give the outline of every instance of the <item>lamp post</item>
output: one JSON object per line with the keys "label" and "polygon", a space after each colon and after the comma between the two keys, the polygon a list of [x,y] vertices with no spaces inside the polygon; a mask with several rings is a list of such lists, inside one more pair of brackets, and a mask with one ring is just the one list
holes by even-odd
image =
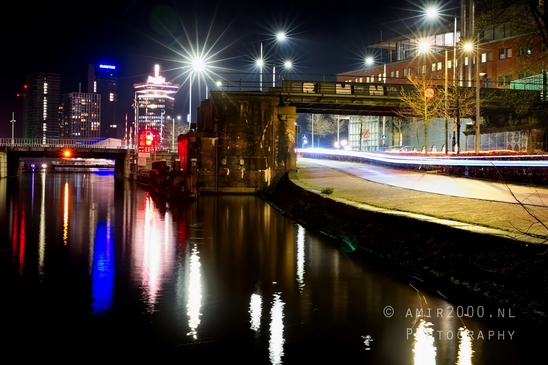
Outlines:
{"label": "lamp post", "polygon": [[10,122],[12,125],[12,129],[11,144],[13,147],[14,143],[14,127],[16,120],[14,118],[14,112],[12,112],[12,120],[11,118]]}
{"label": "lamp post", "polygon": [[[445,101],[445,154],[448,154],[448,137],[449,133],[448,122],[448,74],[447,66],[448,62],[448,47],[444,44],[444,64],[445,80],[444,84],[445,98],[444,103]],[[453,63],[452,67],[453,71],[453,86],[457,85],[456,84],[456,66],[457,44],[457,18],[455,15],[454,19],[453,40]],[[426,10],[426,16],[429,18],[437,19],[439,14],[437,7],[432,7]]]}
{"label": "lamp post", "polygon": [[476,107],[475,136],[475,153],[479,155],[480,149],[480,145],[481,141],[480,134],[480,67],[479,38],[479,34],[478,34],[476,46]]}
{"label": "lamp post", "polygon": [[[261,42],[260,45],[260,57],[257,61],[256,59],[256,64],[259,68],[260,71],[259,90],[262,91],[263,68],[265,64],[263,53],[263,42]],[[275,38],[276,42],[284,41],[286,38],[286,33],[282,31],[276,33]],[[273,87],[275,87],[276,78],[275,77],[275,64],[273,67]]]}
{"label": "lamp post", "polygon": [[[200,74],[206,69],[206,65],[205,61],[202,57],[198,56],[192,59],[191,64],[191,68],[189,80],[190,80],[189,105],[188,123],[189,129],[191,128],[192,118],[192,94],[193,78],[195,74]],[[196,124],[196,131],[198,127]]]}

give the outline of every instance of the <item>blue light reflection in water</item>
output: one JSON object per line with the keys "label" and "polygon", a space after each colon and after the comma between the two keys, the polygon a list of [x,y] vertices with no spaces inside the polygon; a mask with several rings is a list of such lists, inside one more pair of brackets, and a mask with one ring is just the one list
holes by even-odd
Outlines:
{"label": "blue light reflection in water", "polygon": [[93,263],[91,276],[92,284],[92,313],[95,315],[101,315],[108,311],[112,304],[112,299],[114,287],[114,281],[115,269],[114,244],[111,232],[111,227],[107,226],[107,222],[103,220],[98,222],[95,234],[93,257]]}

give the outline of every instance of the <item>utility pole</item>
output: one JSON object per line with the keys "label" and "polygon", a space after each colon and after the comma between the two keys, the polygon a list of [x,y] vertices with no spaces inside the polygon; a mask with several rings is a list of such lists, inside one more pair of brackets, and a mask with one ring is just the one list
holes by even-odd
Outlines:
{"label": "utility pole", "polygon": [[11,144],[13,147],[14,143],[14,127],[16,120],[14,118],[14,112],[12,112],[12,117],[11,121],[10,121],[12,125],[12,129]]}

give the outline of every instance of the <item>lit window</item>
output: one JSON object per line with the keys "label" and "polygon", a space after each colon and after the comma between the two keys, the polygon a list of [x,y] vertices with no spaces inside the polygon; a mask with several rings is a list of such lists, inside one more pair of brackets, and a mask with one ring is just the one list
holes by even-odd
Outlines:
{"label": "lit window", "polygon": [[499,60],[502,60],[513,57],[512,56],[512,49],[510,48],[506,48],[508,49],[500,49],[499,52]]}
{"label": "lit window", "polygon": [[481,62],[483,63],[488,62],[492,62],[493,58],[493,56],[492,52],[489,52],[481,54]]}

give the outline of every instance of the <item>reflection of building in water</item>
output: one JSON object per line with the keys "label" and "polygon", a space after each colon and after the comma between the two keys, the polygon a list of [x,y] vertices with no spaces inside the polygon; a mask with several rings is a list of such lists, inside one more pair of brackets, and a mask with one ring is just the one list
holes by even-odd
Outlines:
{"label": "reflection of building in water", "polygon": [[172,225],[166,223],[170,218],[163,215],[159,212],[151,197],[148,194],[145,199],[137,202],[137,209],[134,227],[138,227],[134,230],[133,243],[132,260],[133,270],[139,273],[135,276],[140,278],[143,292],[143,300],[147,307],[148,312],[152,313],[156,311],[156,307],[161,296],[162,286],[168,278],[174,264],[176,246],[174,242]]}

